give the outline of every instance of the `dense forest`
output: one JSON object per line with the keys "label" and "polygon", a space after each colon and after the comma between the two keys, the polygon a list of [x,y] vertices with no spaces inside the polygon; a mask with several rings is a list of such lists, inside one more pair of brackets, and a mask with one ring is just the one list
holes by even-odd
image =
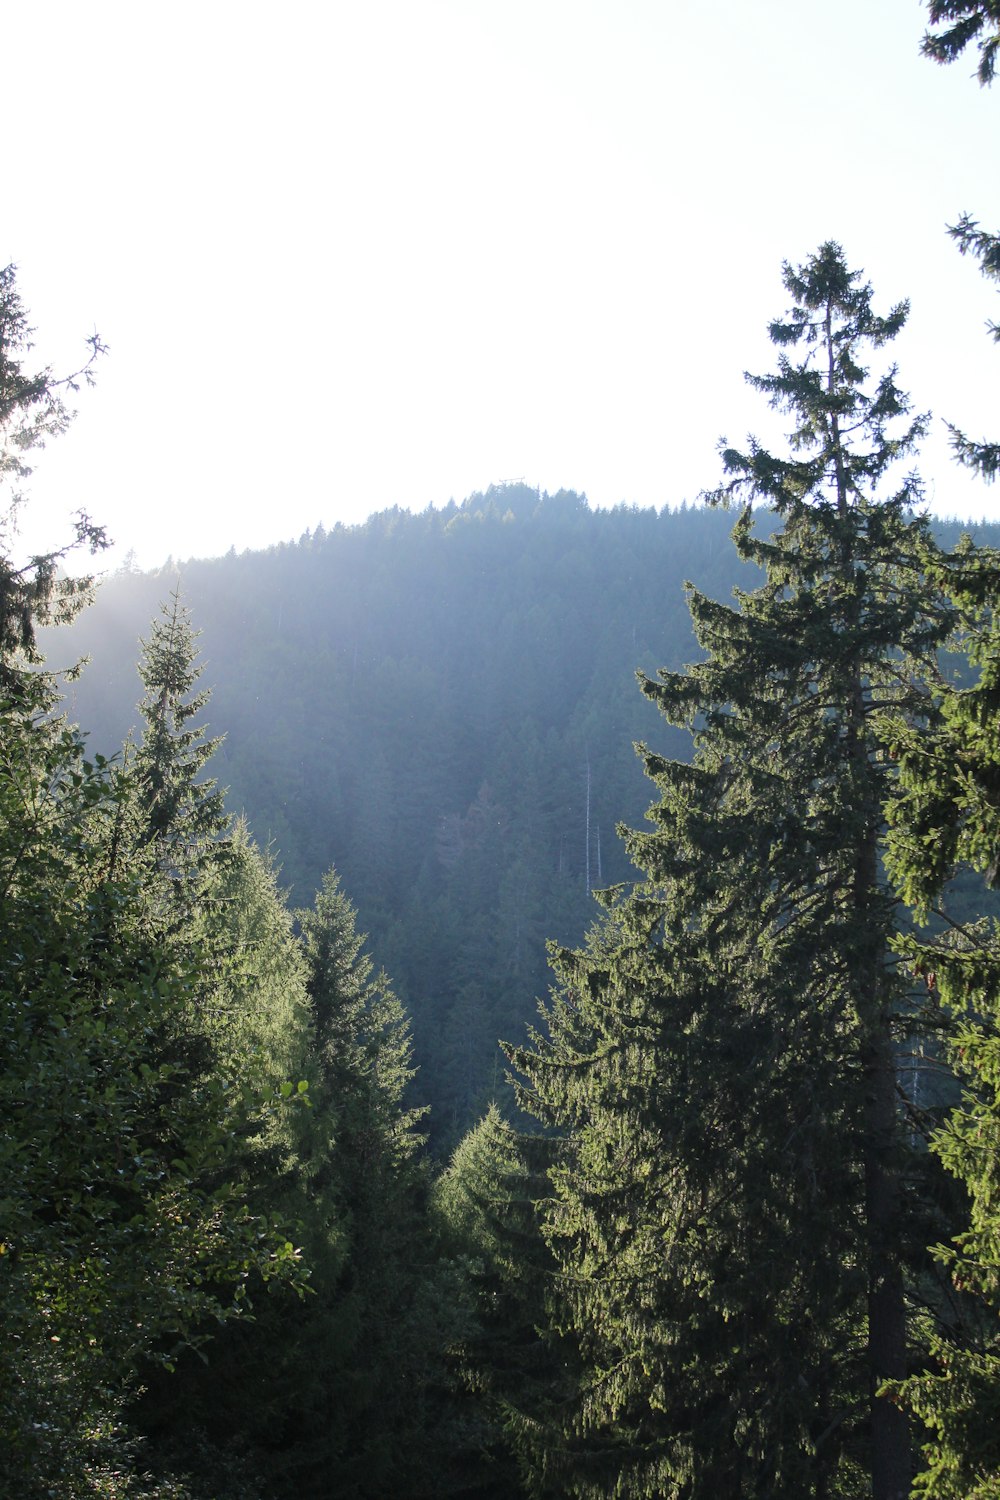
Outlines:
{"label": "dense forest", "polygon": [[[385,966],[411,1018],[417,1067],[413,1103],[430,1106],[427,1128],[436,1154],[446,1154],[494,1098],[511,1106],[498,1039],[520,1041],[550,983],[545,943],[578,944],[599,911],[592,892],[637,874],[615,826],[641,824],[650,793],[634,743],[690,760],[692,737],[657,714],[636,683],[636,671],[679,670],[700,656],[684,591],[687,580],[718,601],[761,582],[762,571],[732,547],[730,517],[717,508],[594,511],[575,493],[548,495],[510,484],[422,515],[396,510],[271,550],[110,577],[72,630],[41,636],[50,654],[89,662],[65,698],[70,717],[89,728],[88,745],[109,756],[137,726],[135,645],[165,598],[179,587],[195,622],[213,698],[205,716],[222,739],[211,762],[233,813],[245,816],[258,843],[271,850],[293,905],[311,903],[326,871],[335,865],[379,963]],[[968,528],[981,544],[1000,545],[1000,526]],[[962,528],[938,523],[934,534],[943,547],[955,545]]]}
{"label": "dense forest", "polygon": [[[636,686],[635,670],[680,665],[697,654],[682,587],[688,573],[723,598],[750,572],[733,553],[726,516],[704,508],[672,513],[590,510],[583,498],[508,486],[420,516],[396,511],[262,553],[184,564],[178,584],[201,632],[199,643],[212,685],[211,728],[224,736],[211,765],[261,845],[272,848],[295,905],[311,901],[327,869],[335,864],[379,959],[411,1014],[419,1072],[416,1089],[438,1149],[450,1147],[504,1084],[497,1038],[520,1038],[548,984],[545,941],[579,942],[596,911],[591,889],[628,878],[632,868],[615,833],[616,821],[640,819],[649,797],[632,741],[647,740],[665,753],[690,754],[690,736],[662,724]],[[67,695],[70,716],[90,729],[89,744],[109,755],[133,727],[137,689],[134,645],[179,575],[118,574],[104,583],[95,603],[50,649],[91,660]]]}
{"label": "dense forest", "polygon": [[[786,447],[725,446],[704,505],[673,512],[591,511],[582,496],[505,485],[417,516],[399,509],[267,552],[117,574],[100,587],[65,570],[74,547],[100,555],[107,537],[86,514],[69,545],[17,564],[12,539],[37,449],[67,427],[69,394],[95,367],[62,378],[36,367],[14,267],[0,272],[0,475],[9,508],[0,543],[0,1167],[0,1493],[31,1499],[274,1500],[295,1497],[862,1500],[982,1500],[1000,1495],[1000,921],[1000,534],[927,521],[917,461],[927,422],[904,393],[890,350],[907,317],[829,241],[783,273],[772,368],[747,379],[787,420]],[[996,5],[934,0],[925,51],[945,63],[975,47],[988,84],[1000,42]],[[951,233],[989,278],[1000,276],[1000,241],[966,216]],[[952,429],[956,460],[991,481],[1000,447]]]}

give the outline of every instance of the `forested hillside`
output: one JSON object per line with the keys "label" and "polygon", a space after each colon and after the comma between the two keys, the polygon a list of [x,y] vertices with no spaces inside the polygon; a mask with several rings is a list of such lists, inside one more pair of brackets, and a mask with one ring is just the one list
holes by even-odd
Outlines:
{"label": "forested hillside", "polygon": [[[178,582],[196,624],[212,694],[212,731],[226,737],[212,763],[234,811],[244,812],[258,841],[270,846],[295,902],[311,902],[326,869],[336,866],[380,963],[387,967],[412,1018],[419,1071],[415,1097],[431,1106],[431,1139],[447,1147],[506,1086],[497,1038],[519,1042],[549,984],[545,942],[577,943],[598,910],[589,892],[635,875],[615,826],[641,824],[649,793],[633,741],[669,756],[689,757],[690,735],[663,723],[639,690],[635,673],[680,668],[698,657],[684,591],[685,580],[721,601],[760,578],[732,547],[730,517],[704,506],[673,511],[593,510],[576,494],[545,495],[510,484],[421,515],[396,510],[265,552],[166,567],[160,574],[119,573],[104,581],[94,605],[50,649],[92,658],[69,697],[69,709],[101,751],[111,751],[135,723],[137,640],[162,599]],[[978,528],[981,541],[1000,543],[1000,528]],[[946,543],[959,534],[954,526],[937,528]]]}
{"label": "forested hillside", "polygon": [[[920,480],[897,469],[923,433],[888,366],[872,387],[860,356],[904,325],[906,304],[877,315],[870,290],[832,242],[784,279],[792,306],[771,337],[806,356],[757,381],[797,422],[792,455],[725,449],[723,482],[706,510],[592,513],[580,497],[507,487],[419,517],[399,511],[269,552],[188,565],[153,575],[119,573],[73,629],[40,630],[85,602],[86,584],[60,583],[53,553],[26,575],[7,566],[3,719],[7,923],[2,927],[10,1201],[0,1287],[13,1340],[0,1372],[6,1474],[21,1493],[157,1497],[405,1496],[765,1496],[904,1496],[912,1468],[910,1415],[939,1434],[931,1460],[972,1474],[995,1393],[993,1228],[995,1093],[997,931],[975,904],[922,928],[962,870],[996,881],[997,551],[914,514]],[[300,909],[291,913],[248,827],[227,814],[210,774],[220,767],[259,836],[288,851]],[[376,960],[401,976],[421,1049],[415,1087],[406,1011],[361,945],[352,895],[357,894]],[[555,939],[554,988],[539,1029],[523,1027],[546,983],[543,939]],[[520,1080],[507,1120],[499,1110],[498,1035]],[[79,681],[40,671],[39,641],[54,664],[93,654]],[[428,1118],[452,1161],[432,1168],[418,1133]],[[189,610],[196,612],[216,700],[210,703]],[[58,694],[89,740],[50,715]],[[824,380],[813,379],[811,341],[827,355]]]}
{"label": "forested hillside", "polygon": [[234,810],[245,811],[256,838],[271,847],[295,902],[310,902],[327,867],[336,865],[380,962],[388,968],[413,1018],[421,1100],[432,1105],[431,1134],[451,1143],[504,1083],[497,1038],[518,1039],[548,986],[545,940],[577,941],[595,912],[589,889],[627,878],[630,868],[614,826],[641,818],[648,792],[632,742],[644,738],[664,753],[687,755],[688,737],[663,725],[637,689],[635,672],[690,661],[695,649],[682,586],[688,577],[722,598],[753,576],[732,551],[727,517],[703,508],[675,512],[591,511],[583,498],[506,485],[440,511],[384,513],[361,526],[317,532],[294,545],[163,570],[161,575],[119,574],[109,578],[75,628],[52,641],[51,651],[92,657],[69,699],[70,715],[89,728],[93,746],[111,751],[135,722],[137,641],[163,595],[178,582],[196,625],[212,691],[211,730],[226,737],[212,764]]}
{"label": "forested hillside", "polygon": [[[64,394],[91,377],[101,340],[76,375],[38,368],[13,266],[0,274],[0,1497],[47,1500],[998,1500],[1000,1467],[1000,530],[931,524],[917,462],[930,420],[905,391],[891,353],[911,308],[885,299],[832,239],[781,271],[783,302],[768,325],[770,364],[746,380],[783,419],[784,438],[723,445],[704,508],[592,512],[583,497],[507,485],[416,516],[400,509],[265,552],[114,575],[89,609],[94,580],[66,574],[67,555],[108,541],[86,513],[67,542],[18,564],[10,545],[35,452],[70,423]],[[925,51],[945,62],[978,45],[980,81],[991,82],[1000,46],[998,5],[932,0]],[[993,282],[1000,278],[1000,240],[965,215],[950,232]],[[951,427],[955,459],[987,482],[1000,470],[1000,444]]]}

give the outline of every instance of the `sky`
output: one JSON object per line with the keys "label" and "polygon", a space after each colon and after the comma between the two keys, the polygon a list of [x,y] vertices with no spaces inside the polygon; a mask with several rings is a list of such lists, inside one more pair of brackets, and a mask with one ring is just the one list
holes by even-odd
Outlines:
{"label": "sky", "polygon": [[773,367],[766,323],[787,308],[780,269],[834,238],[873,284],[877,311],[908,297],[912,317],[893,348],[903,388],[936,418],[920,462],[930,508],[939,514],[1000,519],[1000,496],[951,462],[942,419],[996,438],[1000,352],[984,333],[997,297],[945,230],[964,211],[1000,230],[1000,87],[979,89],[972,54],[946,69],[919,56],[926,8],[912,0],[490,0],[170,0],[49,0],[10,8],[4,19],[4,113],[9,138],[0,263],[13,262],[36,331],[34,357],[59,372],[74,367],[95,329],[109,350],[68,434],[39,455],[18,545],[28,550],[58,546],[82,506],[116,538],[110,566],[132,553],[140,566],[269,545],[399,504],[415,511],[508,480],[585,492],[593,505],[676,506],[719,482],[718,439],[777,438],[782,426],[742,378]]}

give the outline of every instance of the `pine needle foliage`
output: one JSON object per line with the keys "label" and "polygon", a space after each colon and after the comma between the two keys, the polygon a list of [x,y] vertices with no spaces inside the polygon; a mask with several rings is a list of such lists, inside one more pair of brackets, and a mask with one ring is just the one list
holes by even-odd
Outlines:
{"label": "pine needle foliage", "polygon": [[[933,1340],[925,1368],[891,1386],[893,1397],[925,1425],[924,1464],[912,1491],[926,1500],[993,1500],[1000,1495],[1000,1275],[998,1146],[1000,1137],[1000,925],[994,920],[957,924],[943,908],[947,882],[961,861],[971,865],[993,889],[1000,879],[1000,758],[996,730],[1000,708],[1000,555],[967,542],[937,568],[936,585],[946,590],[961,613],[960,643],[975,670],[972,682],[940,682],[936,693],[938,714],[932,733],[916,734],[912,727],[888,715],[882,727],[887,750],[898,762],[901,793],[890,812],[887,864],[920,918],[943,917],[943,923],[898,940],[899,953],[923,979],[940,1015],[947,1039],[947,1057],[964,1091],[930,1142],[934,1152],[967,1195],[966,1226],[934,1251],[953,1282],[952,1317]],[[923,50],[940,61],[951,62],[974,40],[980,48],[979,83],[992,84],[1000,40],[1000,7],[993,0],[936,2],[930,5],[931,21],[947,25],[937,37],[926,37]],[[1000,240],[966,214],[949,231],[962,253],[974,256],[991,283],[1000,278]],[[949,423],[956,460],[990,483],[1000,467],[1000,444],[974,441]],[[1000,342],[1000,324],[989,322],[990,335]]]}
{"label": "pine needle foliage", "polygon": [[1000,706],[1000,555],[966,545],[939,570],[940,580],[962,612],[963,643],[977,675],[965,686],[942,680],[936,691],[940,710],[931,734],[887,717],[884,724],[885,743],[899,767],[900,794],[891,810],[886,859],[891,872],[920,917],[943,916],[945,920],[896,941],[901,956],[923,980],[947,1041],[947,1059],[962,1087],[962,1096],[932,1137],[931,1148],[968,1197],[964,1228],[934,1250],[954,1289],[952,1314],[933,1342],[926,1367],[893,1387],[896,1398],[925,1425],[924,1467],[913,1491],[927,1500],[983,1500],[1000,1495],[1000,1448],[996,1422],[1000,1401],[1000,1170],[1000,927],[995,918],[963,925],[947,918],[946,884],[961,863],[973,867],[994,889],[1000,879],[1000,755],[996,732]]}
{"label": "pine needle foliage", "polygon": [[120,832],[133,792],[127,777],[100,760],[88,761],[81,736],[51,719],[51,687],[45,676],[27,674],[13,700],[0,699],[0,1108],[5,1124],[0,1143],[0,1310],[6,1335],[0,1360],[0,1493],[33,1496],[99,1494],[99,1474],[129,1467],[121,1417],[142,1366],[168,1371],[182,1349],[247,1311],[249,1286],[271,1278],[302,1280],[292,1244],[248,1207],[247,1194],[233,1181],[234,1147],[261,1109],[239,1069],[209,1068],[201,1037],[204,999],[212,984],[207,956],[180,942],[168,921],[154,863],[124,852]]}
{"label": "pine needle foliage", "polygon": [[428,1328],[420,1244],[425,1177],[419,1155],[421,1110],[407,1107],[405,1095],[413,1072],[408,1020],[384,972],[376,970],[357,925],[355,911],[334,870],[328,871],[312,908],[297,912],[312,1037],[311,1111],[302,1145],[307,1203],[306,1250],[313,1268],[312,1299],[283,1323],[292,1359],[293,1401],[286,1410],[276,1493],[324,1496],[335,1473],[338,1496],[366,1500],[390,1493],[423,1493],[420,1474],[427,1457],[421,1435],[432,1334]]}
{"label": "pine needle foliage", "polygon": [[39,662],[35,639],[37,626],[69,622],[90,596],[92,577],[67,577],[60,570],[67,555],[81,544],[94,554],[110,545],[104,529],[94,523],[85,512],[79,512],[69,544],[34,556],[18,566],[11,554],[20,509],[25,498],[22,486],[32,473],[29,456],[68,428],[73,414],[66,405],[66,395],[93,381],[93,365],[105,349],[96,333],[88,340],[89,356],[79,370],[58,378],[50,368],[27,369],[25,363],[32,348],[32,329],[17,286],[16,267],[10,264],[0,269],[0,680],[8,690],[17,679],[16,657],[31,665]]}
{"label": "pine needle foliage", "polygon": [[[483,1500],[509,1500],[523,1492],[516,1455],[532,1448],[541,1423],[524,1420],[523,1412],[558,1405],[568,1389],[571,1347],[540,1334],[545,1321],[545,1289],[556,1263],[539,1233],[540,1205],[548,1195],[546,1172],[561,1150],[558,1138],[518,1134],[492,1103],[481,1121],[463,1138],[434,1187],[432,1206],[444,1254],[456,1270],[458,1315],[449,1352],[449,1366],[455,1386],[451,1425],[446,1430],[455,1474],[449,1492]],[[564,1493],[558,1482],[551,1488],[534,1482],[531,1494],[555,1497]],[[536,1480],[546,1464],[541,1455],[522,1467]]]}
{"label": "pine needle foliage", "polygon": [[956,61],[970,44],[979,47],[979,59],[976,75],[981,86],[991,85],[995,75],[997,52],[1000,47],[1000,4],[995,0],[928,0],[930,26],[940,29],[927,31],[922,42],[922,53],[940,63],[947,64]]}
{"label": "pine needle foliage", "polygon": [[[949,233],[956,243],[962,255],[970,255],[979,261],[983,275],[995,285],[1000,279],[1000,237],[982,229],[976,220],[964,213],[956,224],[949,227]],[[975,473],[987,483],[992,483],[1000,467],[1000,444],[995,441],[970,439],[962,429],[949,421],[948,426],[954,456],[961,465]],[[987,330],[994,341],[1000,342],[1000,325],[991,319],[987,324]]]}
{"label": "pine needle foliage", "polygon": [[197,720],[210,701],[210,690],[197,688],[204,668],[198,661],[198,633],[192,628],[190,612],[176,587],[152,624],[148,638],[140,641],[138,672],[145,691],[139,706],[144,728],[132,768],[140,789],[143,841],[153,846],[176,879],[194,876],[203,865],[218,858],[227,821],[222,794],[215,781],[204,777],[204,768],[221,744],[221,737],[209,737]]}
{"label": "pine needle foliage", "polygon": [[[902,1414],[874,1391],[907,1361],[905,1274],[907,1140],[897,1105],[896,1049],[917,1022],[891,947],[897,905],[878,858],[893,773],[876,740],[873,716],[885,703],[910,720],[930,711],[926,680],[952,615],[927,581],[928,527],[913,515],[920,481],[901,468],[925,430],[888,366],[872,377],[867,363],[905,324],[906,303],[877,315],[868,286],[831,241],[799,267],[783,267],[791,311],[771,325],[777,370],[747,379],[792,420],[787,453],[722,444],[724,482],[708,500],[741,507],[733,536],[739,553],[765,569],[765,585],[725,605],[689,588],[689,603],[704,661],[641,683],[668,721],[691,729],[697,749],[691,766],[640,749],[657,793],[649,831],[623,831],[640,882],[605,894],[606,915],[583,950],[554,952],[557,985],[544,1032],[510,1055],[525,1079],[521,1103],[571,1139],[552,1175],[543,1231],[557,1261],[548,1310],[554,1331],[574,1341],[583,1373],[574,1394],[533,1445],[536,1475],[557,1473],[567,1496],[693,1500],[719,1494],[792,1500],[863,1492],[899,1500],[909,1489],[908,1435]],[[754,530],[754,505],[773,513],[778,529]]]}

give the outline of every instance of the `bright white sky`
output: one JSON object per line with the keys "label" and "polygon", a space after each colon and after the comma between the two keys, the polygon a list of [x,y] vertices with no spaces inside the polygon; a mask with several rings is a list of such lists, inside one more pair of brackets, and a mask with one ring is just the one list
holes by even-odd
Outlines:
{"label": "bright white sky", "polygon": [[[111,349],[69,435],[39,457],[24,544],[55,545],[75,507],[85,505],[142,564],[261,546],[395,504],[418,510],[506,479],[585,491],[594,504],[675,505],[718,481],[717,438],[771,433],[768,414],[741,374],[772,367],[765,323],[786,308],[779,267],[835,237],[874,283],[877,307],[910,297],[913,317],[895,347],[903,384],[919,406],[996,438],[1000,354],[983,333],[996,296],[944,233],[964,209],[1000,230],[1000,87],[982,92],[972,78],[975,56],[943,69],[918,56],[926,8],[915,0],[288,0],[52,0],[8,7],[3,24],[3,104],[8,147],[0,262],[16,261],[41,360],[68,367],[95,326]],[[956,472],[941,435],[928,444],[922,465],[933,510],[1000,518],[1000,495]]]}

